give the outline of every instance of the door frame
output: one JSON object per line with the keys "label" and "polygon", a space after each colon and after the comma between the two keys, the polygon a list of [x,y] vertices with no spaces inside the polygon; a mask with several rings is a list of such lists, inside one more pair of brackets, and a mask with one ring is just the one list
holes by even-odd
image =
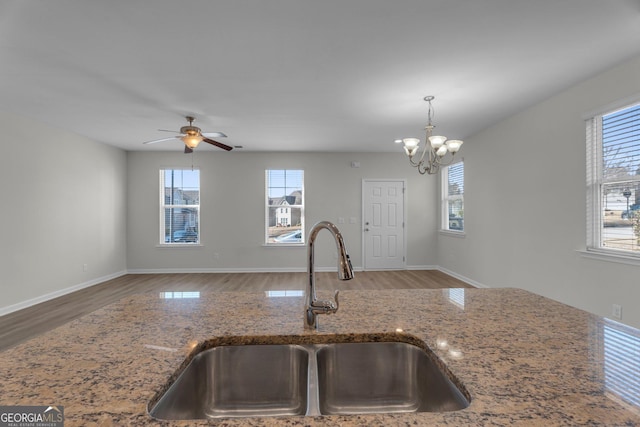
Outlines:
{"label": "door frame", "polygon": [[[365,185],[369,182],[401,182],[403,187],[402,204],[403,202],[403,225],[402,229],[403,237],[403,259],[402,268],[406,270],[407,262],[407,202],[408,192],[406,179],[383,178],[379,179],[367,178],[363,178],[361,186],[361,237],[362,259],[362,267],[363,271],[367,271],[367,255],[365,229],[365,216],[366,212],[365,199]],[[371,268],[370,270],[381,270],[379,269]]]}

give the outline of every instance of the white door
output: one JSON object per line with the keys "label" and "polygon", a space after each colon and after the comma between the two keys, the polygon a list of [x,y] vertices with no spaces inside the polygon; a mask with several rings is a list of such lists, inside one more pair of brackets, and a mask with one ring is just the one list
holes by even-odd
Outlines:
{"label": "white door", "polygon": [[364,269],[405,269],[404,205],[404,196],[405,180],[363,180],[362,192],[363,196],[363,227]]}

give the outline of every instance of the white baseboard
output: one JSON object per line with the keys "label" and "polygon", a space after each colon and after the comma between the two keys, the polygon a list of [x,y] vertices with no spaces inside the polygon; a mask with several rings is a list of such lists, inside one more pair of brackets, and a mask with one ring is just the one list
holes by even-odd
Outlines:
{"label": "white baseboard", "polygon": [[127,274],[127,271],[122,271],[101,277],[66,288],[49,293],[5,307],[0,307],[0,316],[1,316],[50,300],[100,283],[117,278]]}
{"label": "white baseboard", "polygon": [[130,269],[126,272],[129,274],[176,274],[199,273],[256,273],[279,272],[301,272],[306,271],[305,269],[295,268],[268,268],[270,269],[262,268],[168,268],[166,269]]}
{"label": "white baseboard", "polygon": [[[179,268],[167,269],[131,269],[126,272],[129,274],[175,274],[198,273],[284,273],[291,272],[295,273],[302,272],[307,272],[306,268],[234,268],[230,269],[222,268],[199,268],[183,269]],[[335,272],[338,270],[334,267],[316,267],[315,272]],[[354,271],[362,271],[362,269],[354,266]]]}
{"label": "white baseboard", "polygon": [[406,268],[406,270],[437,270],[439,269],[438,266],[434,265],[415,265],[411,266],[407,265]]}
{"label": "white baseboard", "polygon": [[488,288],[488,286],[471,279],[442,267],[437,267],[437,271],[438,270],[453,277],[466,283],[477,288]]}
{"label": "white baseboard", "polygon": [[[128,269],[127,274],[175,274],[198,273],[275,273],[298,272],[307,272],[306,267],[301,268],[215,268],[178,268],[156,269]],[[412,266],[405,266],[402,270],[441,270],[437,265],[414,265]],[[334,267],[316,267],[315,272],[335,272],[338,270]],[[354,271],[364,271],[361,267],[353,266]],[[384,269],[377,270],[375,269],[370,269],[366,271],[387,271]],[[451,273],[446,273],[452,275]],[[467,281],[462,279],[460,280]]]}

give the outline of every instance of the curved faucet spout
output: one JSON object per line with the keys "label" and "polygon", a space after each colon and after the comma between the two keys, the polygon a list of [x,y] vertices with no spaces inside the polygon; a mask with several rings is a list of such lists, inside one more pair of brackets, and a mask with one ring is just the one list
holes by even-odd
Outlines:
{"label": "curved faucet spout", "polygon": [[339,308],[338,295],[339,291],[335,291],[335,303],[332,301],[323,301],[317,300],[315,289],[314,252],[314,246],[315,240],[320,230],[325,229],[331,233],[336,243],[338,254],[338,280],[349,280],[353,278],[353,269],[341,234],[337,227],[332,223],[327,221],[321,221],[313,226],[309,233],[308,242],[308,267],[309,285],[307,291],[307,301],[305,309],[305,329],[317,329],[317,315],[335,313]]}

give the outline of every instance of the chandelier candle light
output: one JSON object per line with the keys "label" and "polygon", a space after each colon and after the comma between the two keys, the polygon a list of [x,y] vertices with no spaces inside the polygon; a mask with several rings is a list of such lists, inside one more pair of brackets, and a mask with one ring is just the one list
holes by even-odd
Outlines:
{"label": "chandelier candle light", "polygon": [[[423,99],[428,102],[428,123],[425,128],[426,133],[425,142],[425,146],[417,162],[414,158],[418,152],[420,140],[413,137],[395,140],[396,143],[404,143],[403,147],[409,159],[411,165],[416,168],[420,174],[435,174],[439,171],[441,166],[445,166],[451,164],[455,155],[459,150],[464,141],[458,140],[447,140],[446,136],[432,135],[435,126],[432,124],[433,110],[431,102],[435,97],[433,96],[427,96]],[[450,156],[445,155],[450,154]]]}

